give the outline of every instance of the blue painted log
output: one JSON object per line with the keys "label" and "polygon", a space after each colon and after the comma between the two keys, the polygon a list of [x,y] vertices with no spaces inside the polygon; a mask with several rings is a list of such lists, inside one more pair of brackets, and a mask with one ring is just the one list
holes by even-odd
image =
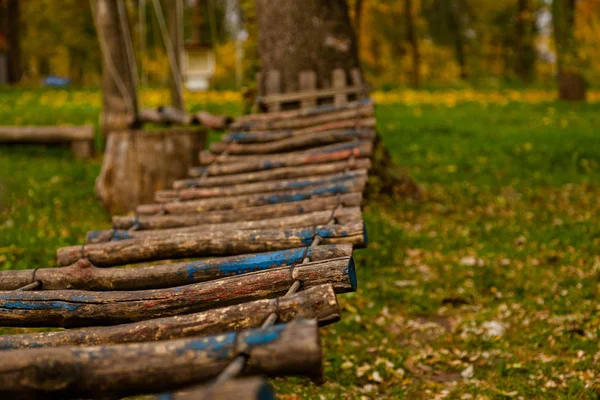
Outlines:
{"label": "blue painted log", "polygon": [[329,185],[332,186],[347,182],[355,182],[358,186],[361,193],[364,188],[367,178],[367,169],[359,170],[313,177],[306,177],[294,179],[275,180],[271,181],[249,183],[223,187],[201,188],[195,188],[176,190],[157,191],[154,199],[158,202],[168,202],[178,200],[190,200],[215,197],[237,196],[241,195],[250,194],[272,192],[284,190],[300,190],[313,187]]}
{"label": "blue painted log", "polygon": [[0,292],[0,326],[8,326],[67,327],[99,325],[112,325],[204,311],[215,308],[284,295],[292,284],[297,280],[306,288],[330,283],[337,293],[355,291],[357,286],[356,274],[353,260],[349,256],[329,260],[313,262],[287,267],[281,267],[172,288],[134,291],[111,291],[99,292],[75,290],[21,291]]}
{"label": "blue painted log", "polygon": [[0,335],[0,350],[4,351],[30,348],[80,346],[94,346],[110,344],[145,342],[149,341],[178,339],[206,335],[211,335],[251,328],[260,327],[272,312],[279,322],[287,322],[297,319],[314,319],[322,326],[338,321],[341,313],[333,286],[329,285],[320,285],[303,290],[292,295],[254,301],[197,313],[152,319],[126,324],[63,330],[54,332],[47,332]]}
{"label": "blue painted log", "polygon": [[304,247],[265,253],[243,255],[147,266],[140,266],[136,268],[100,268],[95,266],[87,259],[78,261],[68,267],[27,270],[0,270],[0,290],[5,291],[15,290],[34,281],[41,281],[41,290],[52,290],[71,289],[99,291],[136,290],[172,287],[201,282],[289,265],[301,262],[306,255],[313,261],[321,261],[334,258],[351,256],[352,252],[352,244],[317,246],[313,248]]}
{"label": "blue painted log", "polygon": [[131,239],[94,244],[64,247],[57,250],[57,263],[62,266],[68,266],[83,258],[89,259],[91,263],[99,267],[128,264],[148,261],[211,256],[221,256],[272,251],[309,246],[316,235],[322,236],[321,244],[337,244],[348,243],[359,247],[364,245],[364,225],[362,221],[339,225],[332,225],[296,228],[234,231],[212,231],[180,234],[169,237],[149,237],[138,239]]}
{"label": "blue painted log", "polygon": [[317,322],[304,320],[262,329],[254,329],[221,335],[178,340],[106,346],[32,349],[7,352],[0,357],[0,398],[18,398],[35,395],[40,398],[55,397],[94,397],[123,396],[179,389],[213,379],[231,360],[241,353],[248,355],[248,362],[242,374],[272,376],[299,375],[320,378],[322,373],[322,355]]}

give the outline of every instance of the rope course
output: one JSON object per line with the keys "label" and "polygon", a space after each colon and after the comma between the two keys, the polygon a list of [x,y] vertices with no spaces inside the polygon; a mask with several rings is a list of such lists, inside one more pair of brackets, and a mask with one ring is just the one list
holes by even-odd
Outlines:
{"label": "rope course", "polygon": [[369,99],[342,98],[334,93],[335,104],[243,116],[230,125],[230,131],[200,155],[200,166],[191,169],[189,178],[175,182],[172,190],[156,192],[156,203],[139,205],[134,216],[114,216],[112,230],[89,231],[86,243],[57,249],[57,267],[14,271],[0,271],[0,326],[81,328],[0,336],[0,396],[101,397],[115,398],[140,394],[164,393],[156,399],[275,398],[264,377],[303,375],[318,380],[322,378],[322,353],[318,327],[339,321],[341,314],[336,295],[358,288],[352,250],[366,246],[366,234],[360,208],[375,137],[373,104]]}

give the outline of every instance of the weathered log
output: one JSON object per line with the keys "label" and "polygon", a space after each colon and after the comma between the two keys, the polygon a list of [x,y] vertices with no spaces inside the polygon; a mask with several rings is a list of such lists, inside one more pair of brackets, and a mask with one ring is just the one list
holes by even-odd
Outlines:
{"label": "weathered log", "polygon": [[173,390],[212,379],[240,353],[247,354],[248,361],[243,374],[252,375],[260,374],[268,376],[301,375],[320,378],[322,357],[318,327],[315,321],[298,320],[288,324],[221,335],[168,341],[89,347],[73,347],[18,350],[7,352],[0,357],[0,393],[5,398],[19,398],[24,395],[64,397],[98,397],[117,396]]}
{"label": "weathered log", "polygon": [[176,263],[141,266],[134,268],[101,268],[94,266],[88,259],[82,259],[67,267],[26,270],[8,270],[0,271],[0,290],[15,290],[35,281],[41,282],[41,290],[55,290],[66,289],[115,291],[116,290],[136,290],[172,287],[195,283],[272,268],[295,264],[302,261],[307,255],[313,262],[352,255],[352,245],[341,244],[318,246],[311,248],[306,247],[265,253],[242,255]]}
{"label": "weathered log", "polygon": [[369,128],[374,129],[376,126],[376,120],[373,118],[364,118],[355,120],[345,120],[330,122],[324,124],[296,130],[268,131],[232,132],[222,136],[221,141],[225,143],[232,143],[232,142],[245,144],[269,142],[319,132],[326,133],[327,131],[356,129],[363,128]]}
{"label": "weathered log", "polygon": [[94,131],[94,127],[90,125],[84,126],[0,126],[0,143],[70,143],[72,152],[76,157],[81,158],[91,157],[93,152]]}
{"label": "weathered log", "polygon": [[157,191],[155,194],[155,201],[160,202],[167,202],[177,200],[190,200],[214,197],[222,197],[271,192],[286,190],[295,190],[324,185],[333,185],[347,181],[354,181],[358,183],[361,191],[366,183],[367,175],[368,171],[364,169],[340,173],[324,175],[313,177],[305,177],[294,179],[285,179],[262,182],[257,182],[232,186],[205,188],[195,188],[176,190]]}
{"label": "weathered log", "polygon": [[186,177],[189,168],[197,164],[196,160],[199,151],[204,145],[206,132],[198,128],[182,128],[184,129],[152,130],[144,131],[138,130],[111,132],[108,137],[105,155],[101,172],[96,181],[96,193],[101,199],[104,205],[113,213],[133,210],[138,205],[151,201],[156,190],[170,188],[175,180]]}
{"label": "weathered log", "polygon": [[158,107],[154,109],[145,109],[140,112],[138,118],[139,122],[145,123],[164,124],[195,125],[201,125],[211,129],[224,129],[232,121],[232,117],[211,114],[205,111],[201,111],[194,114],[188,114],[181,110],[171,107]]}
{"label": "weathered log", "polygon": [[[337,197],[327,197],[287,203],[272,204],[264,206],[238,208],[234,210],[222,210],[205,212],[193,214],[171,214],[148,216],[143,215],[133,216],[113,216],[112,220],[113,228],[118,229],[129,229],[135,226],[137,230],[164,229],[207,224],[217,224],[241,221],[251,221],[266,218],[273,218],[291,216],[332,209],[339,205],[343,207],[357,207],[361,205],[362,199],[362,193],[357,192],[353,193],[341,194]],[[186,210],[174,209],[165,204],[164,208],[170,212],[185,211],[196,211],[194,210]],[[161,209],[158,204],[154,213],[160,213]]]}
{"label": "weathered log", "polygon": [[211,152],[218,154],[225,152],[229,154],[246,155],[279,153],[292,151],[305,148],[311,148],[341,142],[349,141],[357,139],[374,140],[376,134],[374,129],[348,129],[346,130],[337,130],[307,134],[263,143],[252,143],[248,144],[226,143],[218,142],[211,144],[210,148]]}
{"label": "weathered log", "polygon": [[335,185],[330,183],[319,185],[301,190],[289,189],[263,193],[248,194],[246,195],[208,198],[197,200],[175,202],[159,204],[150,204],[138,206],[137,211],[139,215],[153,215],[161,213],[174,214],[193,213],[207,211],[226,210],[230,210],[238,208],[260,206],[302,201],[312,199],[323,198],[363,191],[365,185],[363,179],[338,182]]}
{"label": "weathered log", "polygon": [[292,179],[302,177],[325,175],[340,173],[346,171],[361,169],[369,169],[371,165],[369,158],[364,158],[360,159],[353,159],[328,163],[315,164],[304,166],[286,167],[247,173],[212,177],[205,177],[188,179],[175,181],[173,185],[173,189],[178,189],[202,187],[211,187],[237,185],[245,183],[286,179]]}
{"label": "weathered log", "polygon": [[146,400],[248,400],[276,400],[277,397],[273,388],[265,379],[256,377],[238,379],[230,380],[218,385],[209,384],[185,389],[176,393],[164,393],[159,396],[146,398]]}
{"label": "weathered log", "polygon": [[217,224],[210,224],[159,230],[136,230],[132,231],[124,230],[112,230],[92,231],[88,232],[86,239],[87,243],[102,243],[113,241],[151,237],[165,237],[182,234],[234,230],[247,230],[304,227],[311,226],[324,225],[332,221],[338,224],[344,224],[356,222],[361,220],[361,211],[359,207],[354,207],[350,208],[341,208],[333,210],[321,211],[292,216],[264,219],[249,221],[242,221]]}
{"label": "weathered log", "polygon": [[224,164],[214,163],[208,166],[190,168],[189,175],[195,177],[206,176],[208,177],[221,175],[236,174],[248,172],[269,170],[275,168],[279,168],[300,166],[333,162],[345,160],[352,158],[368,157],[372,154],[373,146],[370,141],[360,141],[354,142],[347,148],[329,152],[318,153],[286,154],[270,155],[266,161],[263,156],[261,160],[239,161],[231,161]]}
{"label": "weathered log", "polygon": [[268,230],[226,231],[221,231],[183,234],[168,238],[158,237],[151,237],[140,239],[130,239],[112,242],[74,246],[59,248],[57,252],[58,265],[67,266],[74,263],[82,258],[87,258],[96,266],[102,267],[147,261],[208,256],[232,255],[256,252],[272,251],[307,246],[311,244],[314,237],[318,234],[322,239],[321,244],[334,244],[347,243],[359,246],[365,245],[364,225],[362,221],[345,225],[330,225],[324,226]]}
{"label": "weathered log", "polygon": [[46,347],[87,346],[169,340],[204,335],[211,335],[261,326],[271,313],[276,313],[279,322],[287,322],[297,319],[315,319],[321,327],[337,321],[340,317],[340,310],[333,287],[329,284],[312,287],[293,295],[259,300],[192,314],[160,318],[120,325],[74,329],[60,331],[9,335],[0,335],[0,350],[10,350]]}
{"label": "weathered log", "polygon": [[356,276],[354,264],[350,256],[334,259],[265,270],[172,288],[134,291],[121,291],[101,292],[70,290],[11,292],[0,292],[0,326],[11,326],[66,327],[112,325],[204,311],[215,308],[284,295],[295,280],[299,280],[305,288],[326,284],[332,284],[337,294],[356,290]]}
{"label": "weathered log", "polygon": [[[313,155],[322,155],[357,148],[362,141],[358,140],[356,141],[352,141],[337,143],[330,145],[301,150],[278,155],[269,156],[269,161],[275,162],[280,157],[304,156]],[[265,155],[236,155],[214,154],[209,151],[201,151],[199,154],[199,160],[201,165],[208,165],[216,163],[238,163],[261,162],[265,161]],[[370,143],[372,141],[365,141]],[[370,154],[366,154],[368,157]]]}
{"label": "weathered log", "polygon": [[373,105],[368,105],[364,107],[348,110],[337,111],[297,118],[284,118],[276,120],[255,120],[248,124],[237,122],[231,125],[230,129],[243,130],[272,130],[299,129],[341,120],[349,120],[372,116],[373,114]]}
{"label": "weathered log", "polygon": [[261,113],[257,113],[239,116],[232,125],[232,128],[237,129],[245,128],[246,129],[250,128],[252,122],[260,121],[264,122],[268,121],[283,120],[306,117],[312,117],[318,115],[360,108],[370,108],[374,110],[372,99],[366,98],[358,101],[350,102],[342,105],[328,104],[319,105],[314,107],[296,109],[277,112]]}

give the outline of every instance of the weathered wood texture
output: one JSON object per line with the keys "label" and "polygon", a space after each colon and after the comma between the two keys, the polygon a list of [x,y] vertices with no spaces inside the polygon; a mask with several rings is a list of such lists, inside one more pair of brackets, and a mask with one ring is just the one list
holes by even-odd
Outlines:
{"label": "weathered wood texture", "polygon": [[172,107],[158,107],[154,109],[145,109],[140,112],[138,119],[143,123],[165,124],[168,125],[174,124],[183,125],[199,125],[204,126],[210,129],[225,129],[232,121],[232,117],[211,114],[205,111],[201,111],[194,114],[189,114],[179,109]]}
{"label": "weathered wood texture", "polygon": [[172,288],[134,291],[95,292],[71,290],[12,292],[0,292],[0,326],[36,326],[41,327],[62,326],[69,327],[99,325],[111,325],[203,311],[213,308],[284,295],[296,279],[306,288],[331,283],[338,294],[356,290],[356,276],[354,263],[351,257],[340,258],[270,269]]}
{"label": "weathered wood texture", "polygon": [[377,126],[374,118],[360,118],[362,119],[335,121],[324,124],[296,130],[283,130],[236,132],[229,133],[222,138],[222,143],[223,147],[228,147],[234,143],[243,144],[250,144],[265,143],[317,133],[324,133],[337,130],[366,129],[373,129]]}
{"label": "weathered wood texture", "polygon": [[279,322],[287,322],[297,319],[314,319],[322,326],[338,321],[340,317],[340,310],[334,290],[332,285],[319,285],[288,296],[254,301],[192,314],[160,318],[121,325],[74,329],[52,332],[6,335],[0,335],[0,351],[45,347],[90,346],[178,339],[203,335],[211,335],[261,326],[271,313],[276,313]]}
{"label": "weathered wood texture", "polygon": [[218,385],[213,385],[209,384],[185,389],[176,393],[166,393],[156,397],[145,398],[145,400],[243,400],[276,400],[277,398],[273,388],[264,378],[254,377],[231,380],[225,382]]}
{"label": "weathered wood texture", "polygon": [[[364,141],[358,140],[338,143],[330,145],[311,148],[279,154],[270,155],[269,160],[275,161],[281,157],[304,156],[324,156],[327,154],[354,149],[360,146]],[[236,163],[265,162],[265,155],[238,155],[214,154],[209,151],[201,151],[199,157],[200,165],[208,165],[216,163]],[[371,143],[370,151],[372,152],[373,148]],[[365,154],[365,156],[370,156],[370,154]]]}
{"label": "weathered wood texture", "polygon": [[230,124],[230,130],[248,130],[252,129],[252,123],[258,121],[267,122],[279,120],[286,120],[311,117],[322,114],[330,114],[336,112],[358,109],[358,108],[371,107],[374,111],[374,105],[371,99],[365,98],[358,101],[348,102],[342,105],[328,104],[324,104],[316,106],[306,107],[296,109],[277,112],[260,113],[256,113],[239,116],[235,121]]}
{"label": "weathered wood texture", "polygon": [[225,152],[229,154],[238,155],[267,154],[286,152],[307,148],[311,148],[335,143],[361,139],[368,140],[373,140],[376,134],[374,130],[361,128],[362,129],[351,129],[337,130],[314,133],[267,142],[261,143],[238,144],[236,143],[213,143],[210,147],[211,152],[218,154]]}
{"label": "weathered wood texture", "polygon": [[[341,194],[335,197],[316,198],[308,200],[251,207],[237,208],[233,210],[221,210],[204,212],[192,214],[176,214],[177,211],[194,212],[194,208],[182,210],[164,205],[164,210],[171,213],[162,215],[160,205],[156,205],[154,213],[160,215],[113,216],[112,221],[114,229],[129,229],[134,227],[139,230],[176,228],[186,226],[229,223],[234,222],[259,220],[263,218],[278,218],[334,209],[338,205],[344,207],[359,207],[362,202],[362,193],[356,192],[354,193]],[[149,204],[145,210],[149,211]]]}
{"label": "weathered wood texture", "polygon": [[84,126],[0,126],[0,143],[47,143],[51,144],[58,143],[70,143],[72,152],[77,158],[84,158],[91,157],[93,153],[94,127],[90,125]]}
{"label": "weathered wood texture", "polygon": [[88,259],[82,259],[67,267],[26,270],[8,270],[0,271],[0,290],[15,290],[35,281],[41,282],[41,290],[50,290],[71,289],[101,291],[154,289],[179,286],[194,283],[299,263],[307,256],[313,261],[321,261],[345,256],[349,257],[352,253],[352,244],[317,246],[313,248],[304,247],[265,253],[251,254],[165,264],[139,266],[135,268],[101,268],[94,266]]}
{"label": "weathered wood texture", "polygon": [[183,234],[168,238],[158,237],[151,237],[140,239],[130,239],[112,242],[60,248],[57,252],[57,260],[59,265],[64,266],[70,265],[82,258],[87,258],[95,265],[100,267],[166,259],[229,255],[280,250],[306,246],[310,245],[314,237],[318,234],[322,239],[321,244],[336,244],[347,243],[362,247],[365,243],[364,225],[362,221],[351,224],[282,229],[253,230],[241,231],[221,231]]}
{"label": "weathered wood texture", "polygon": [[217,197],[194,200],[174,202],[159,204],[152,204],[142,205],[137,208],[138,215],[154,215],[163,213],[170,214],[178,214],[195,213],[208,211],[229,210],[240,208],[279,204],[331,197],[346,194],[361,192],[365,185],[364,179],[340,181],[334,185],[327,183],[304,189],[297,190],[289,189],[263,193],[250,194],[238,196]]}
{"label": "weathered wood texture", "polygon": [[167,202],[177,200],[190,200],[214,197],[238,196],[248,194],[264,193],[285,190],[298,190],[316,186],[331,185],[347,181],[355,181],[361,186],[360,191],[363,189],[367,179],[367,170],[364,169],[340,173],[324,175],[313,177],[305,177],[294,179],[285,179],[262,182],[257,182],[223,187],[201,188],[191,188],[187,189],[158,191],[155,194],[155,201],[160,202]]}
{"label": "weathered wood texture", "polygon": [[87,243],[106,243],[104,242],[132,239],[138,239],[150,237],[168,237],[182,234],[222,231],[249,230],[263,229],[290,228],[324,225],[332,221],[338,224],[345,224],[357,222],[362,219],[360,207],[354,207],[352,208],[340,208],[333,211],[321,211],[293,216],[263,219],[251,221],[242,221],[217,224],[213,224],[158,230],[136,230],[132,231],[122,230],[114,230],[92,231],[88,232],[87,237]]}
{"label": "weathered wood texture", "polygon": [[175,390],[212,379],[238,354],[243,353],[249,357],[243,374],[272,376],[291,375],[302,375],[318,378],[323,374],[321,368],[322,356],[317,322],[300,320],[288,324],[262,329],[254,329],[214,336],[154,342],[91,347],[53,348],[18,350],[7,352],[0,357],[0,394],[5,398],[18,397],[30,394],[69,397],[95,397],[120,396],[169,390]]}
{"label": "weathered wood texture", "polygon": [[[251,125],[246,127],[253,131],[274,130],[302,129],[345,120],[359,120],[363,118],[368,118],[373,115],[373,111],[372,107],[365,107],[354,110],[348,110],[323,114],[313,116],[305,118],[272,120],[261,120],[253,121]],[[237,129],[234,124],[231,129]],[[243,125],[239,128],[242,129]]]}
{"label": "weathered wood texture", "polygon": [[207,177],[258,171],[264,171],[276,168],[294,167],[301,166],[327,163],[346,160],[350,158],[355,158],[368,157],[372,154],[373,146],[370,141],[360,141],[356,142],[352,142],[345,148],[334,151],[318,153],[284,154],[270,155],[266,161],[264,158],[260,160],[238,161],[233,161],[223,164],[215,163],[209,166],[191,168],[189,172],[190,176],[195,177],[205,176]]}
{"label": "weathered wood texture", "polygon": [[174,181],[185,177],[189,168],[197,164],[197,153],[204,147],[206,132],[198,129],[170,129],[164,130],[111,132],[108,136],[105,155],[101,172],[96,182],[96,193],[102,201],[106,208],[112,213],[134,210],[137,205],[152,201],[155,191],[170,188]]}
{"label": "weathered wood texture", "polygon": [[369,158],[364,158],[360,159],[353,159],[341,161],[300,166],[275,168],[261,171],[229,175],[208,177],[194,178],[175,181],[173,185],[173,189],[179,189],[199,187],[213,187],[235,185],[246,183],[287,179],[334,174],[354,170],[362,170],[369,169],[371,165]]}

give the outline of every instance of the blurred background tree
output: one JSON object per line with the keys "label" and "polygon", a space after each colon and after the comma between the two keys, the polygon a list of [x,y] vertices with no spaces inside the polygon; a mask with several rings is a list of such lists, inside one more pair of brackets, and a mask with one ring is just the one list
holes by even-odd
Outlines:
{"label": "blurred background tree", "polygon": [[[600,75],[600,0],[507,0],[499,2],[482,0],[347,0],[351,19],[356,31],[358,51],[366,78],[381,90],[405,86],[428,87],[474,85],[493,88],[508,85],[526,85],[543,86],[557,78],[564,98],[582,98],[581,93],[588,83],[599,82]],[[51,0],[0,0],[0,54],[8,54],[19,68],[21,82],[34,84],[51,74],[68,77],[77,85],[97,85],[100,80],[100,54],[87,0],[64,0],[59,4]],[[260,63],[257,48],[257,22],[254,0],[185,0],[185,39],[189,40],[191,32],[199,32],[203,40],[213,48],[216,60],[216,69],[210,87],[217,89],[234,89],[240,86],[251,86]],[[168,64],[156,17],[149,10],[151,1],[127,0],[131,18],[133,39],[136,51],[143,40],[144,52],[137,51],[138,66],[149,85],[165,85],[169,75]],[[15,25],[7,15],[15,15],[15,4],[20,7],[19,41],[13,35]],[[564,85],[579,88],[576,96],[565,92]],[[197,5],[198,13],[193,15],[191,5]]]}

